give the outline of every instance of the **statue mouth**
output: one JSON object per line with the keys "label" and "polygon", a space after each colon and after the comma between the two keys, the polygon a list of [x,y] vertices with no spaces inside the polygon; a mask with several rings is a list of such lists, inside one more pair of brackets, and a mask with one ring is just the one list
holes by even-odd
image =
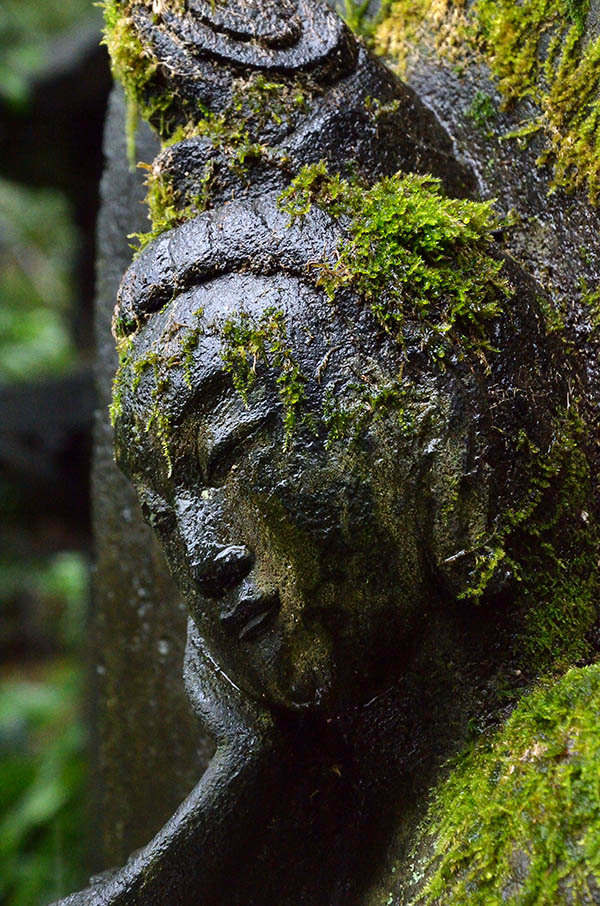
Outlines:
{"label": "statue mouth", "polygon": [[221,612],[220,621],[227,635],[242,641],[254,641],[271,627],[281,607],[281,602],[278,594],[267,594],[260,592],[244,594],[230,609]]}

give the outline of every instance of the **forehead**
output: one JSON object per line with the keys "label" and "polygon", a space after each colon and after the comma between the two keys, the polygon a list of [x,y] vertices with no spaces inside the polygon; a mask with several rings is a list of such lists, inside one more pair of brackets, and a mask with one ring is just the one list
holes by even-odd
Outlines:
{"label": "forehead", "polygon": [[133,375],[124,405],[130,414],[142,420],[155,405],[159,386],[161,404],[168,413],[171,424],[176,425],[189,416],[211,415],[222,398],[239,398],[231,368],[231,353],[251,371],[256,386],[262,383],[269,370],[265,365],[265,347],[269,348],[269,366],[279,354],[297,364],[309,381],[317,373],[318,365],[333,349],[338,363],[351,361],[353,341],[341,312],[337,312],[320,292],[293,275],[279,274],[264,276],[238,272],[224,275],[181,292],[166,306],[147,321],[133,340],[130,368]]}
{"label": "forehead", "polygon": [[265,313],[272,311],[281,315],[291,342],[303,333],[303,325],[313,319],[308,310],[314,309],[318,301],[316,292],[294,277],[282,275],[265,277],[246,273],[231,273],[185,290],[146,323],[134,341],[135,357],[139,359],[155,354],[165,361],[175,362],[181,357],[182,349],[193,353],[193,383],[195,391],[206,383],[208,389],[214,375],[224,371],[224,348],[228,331],[233,326],[245,324],[249,327],[260,325]]}

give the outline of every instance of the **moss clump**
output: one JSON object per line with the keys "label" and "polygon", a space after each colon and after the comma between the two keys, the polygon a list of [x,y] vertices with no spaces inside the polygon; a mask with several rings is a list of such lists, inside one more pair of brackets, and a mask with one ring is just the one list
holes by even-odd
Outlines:
{"label": "moss clump", "polygon": [[507,105],[531,98],[539,108],[540,114],[512,135],[521,137],[537,133],[545,133],[546,147],[537,162],[552,164],[554,173],[553,185],[569,191],[585,187],[593,204],[600,194],[599,128],[600,124],[600,38],[585,43],[585,29],[589,6],[588,0],[524,0],[518,4],[510,0],[477,0],[468,8],[463,0],[420,0],[416,4],[407,0],[394,0],[375,37],[375,46],[379,53],[395,58],[400,69],[406,68],[409,51],[425,32],[435,35],[437,50],[455,57],[458,50],[484,57],[496,79]]}
{"label": "moss clump", "polygon": [[203,174],[196,182],[197,191],[192,196],[185,196],[174,187],[173,181],[169,174],[152,165],[142,164],[137,165],[148,170],[148,176],[146,182],[148,189],[145,200],[148,207],[148,215],[152,229],[145,233],[130,233],[128,238],[137,240],[136,257],[151,242],[163,233],[195,217],[207,208],[210,195],[210,184],[214,170],[213,162],[209,162]]}
{"label": "moss clump", "polygon": [[147,48],[142,45],[131,17],[131,3],[122,3],[117,0],[104,0],[102,4],[105,25],[103,42],[109,51],[113,75],[124,87],[128,103],[127,122],[127,147],[130,164],[135,165],[135,134],[139,115],[147,120],[160,121],[166,117],[170,104],[170,98],[162,91],[157,90],[157,75],[160,64]]}
{"label": "moss clump", "polygon": [[281,196],[280,203],[292,219],[302,217],[314,203],[348,224],[348,236],[340,245],[335,265],[324,261],[319,264],[318,282],[332,299],[338,290],[351,286],[369,302],[383,328],[403,343],[403,326],[408,319],[422,325],[425,344],[441,363],[452,345],[475,351],[482,357],[490,349],[487,337],[487,326],[500,312],[510,289],[501,275],[502,263],[490,255],[491,235],[497,223],[491,204],[448,198],[442,194],[439,181],[426,176],[397,174],[368,186],[357,178],[345,179],[338,175],[329,175],[324,161],[303,169]]}
{"label": "moss clump", "polygon": [[594,903],[600,881],[600,723],[600,666],[572,670],[552,685],[544,687],[524,698],[502,729],[494,737],[485,739],[465,756],[436,794],[423,836],[433,842],[433,856],[418,860],[418,868],[426,879],[420,894],[412,900],[411,906],[442,904],[446,906],[555,906],[559,903]]}
{"label": "moss clump", "polygon": [[270,306],[256,319],[243,312],[235,318],[228,319],[219,327],[223,343],[222,356],[226,371],[231,374],[234,385],[245,401],[255,381],[256,369],[260,362],[277,372],[276,380],[284,414],[285,446],[290,443],[299,418],[299,411],[304,399],[304,385],[306,380],[292,354],[287,338],[287,332],[284,312]]}

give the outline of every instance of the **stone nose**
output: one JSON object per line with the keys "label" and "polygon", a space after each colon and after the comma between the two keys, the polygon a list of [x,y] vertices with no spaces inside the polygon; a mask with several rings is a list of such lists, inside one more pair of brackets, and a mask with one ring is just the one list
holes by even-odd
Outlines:
{"label": "stone nose", "polygon": [[254,554],[244,545],[231,545],[220,549],[204,561],[196,568],[194,578],[201,591],[206,597],[217,598],[236,585],[246,577],[254,565]]}

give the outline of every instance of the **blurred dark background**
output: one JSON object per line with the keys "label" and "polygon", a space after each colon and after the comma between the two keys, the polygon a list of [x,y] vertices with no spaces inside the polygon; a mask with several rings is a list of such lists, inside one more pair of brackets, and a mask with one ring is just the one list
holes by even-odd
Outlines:
{"label": "blurred dark background", "polygon": [[86,805],[86,703],[84,698],[91,547],[90,530],[89,468],[94,407],[92,313],[94,286],[94,235],[102,161],[102,130],[110,83],[107,55],[100,45],[102,12],[89,0],[2,0],[0,15],[0,906],[40,906],[82,884],[89,862]]}

